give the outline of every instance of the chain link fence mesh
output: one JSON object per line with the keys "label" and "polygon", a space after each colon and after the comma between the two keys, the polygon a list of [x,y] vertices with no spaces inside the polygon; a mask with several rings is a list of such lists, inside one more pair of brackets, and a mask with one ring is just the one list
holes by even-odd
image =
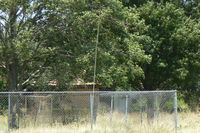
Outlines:
{"label": "chain link fence mesh", "polygon": [[13,92],[8,93],[4,92],[0,92],[0,133],[13,132],[22,129],[31,128],[33,129],[39,127],[47,127],[66,126],[66,132],[70,127],[76,132],[82,132],[77,128],[82,128],[90,130],[97,130],[99,127],[102,131],[112,129],[116,131],[125,130],[130,130],[136,133],[154,133],[158,130],[163,133],[177,133],[177,110],[176,91],[152,91],[136,92],[132,91],[126,92],[100,92],[102,91],[94,92],[76,92]]}

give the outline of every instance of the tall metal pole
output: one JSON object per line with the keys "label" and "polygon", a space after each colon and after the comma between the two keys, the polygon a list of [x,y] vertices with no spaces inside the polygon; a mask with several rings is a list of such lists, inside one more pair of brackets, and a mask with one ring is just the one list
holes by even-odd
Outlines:
{"label": "tall metal pole", "polygon": [[113,96],[111,96],[111,105],[110,118],[110,124],[112,128],[112,119],[113,107]]}
{"label": "tall metal pole", "polygon": [[[95,50],[95,59],[94,68],[93,83],[93,96],[90,96],[91,106],[92,104],[91,109],[91,131],[93,128],[93,110],[94,96],[95,87],[96,81],[96,68],[97,64],[96,66],[97,62],[97,55],[98,49],[99,37],[100,23],[100,16],[99,19],[97,27],[96,43]],[[96,116],[95,117],[95,124],[96,122]],[[96,102],[95,104],[97,104]],[[96,115],[96,111],[95,114]]]}
{"label": "tall metal pole", "polygon": [[92,94],[90,94],[90,108],[91,112],[90,110],[91,114],[91,130],[93,130],[93,102],[94,98]]}
{"label": "tall metal pole", "polygon": [[125,113],[125,126],[127,129],[127,119],[128,107],[128,95],[126,95],[126,100]]}
{"label": "tall metal pole", "polygon": [[178,131],[178,127],[177,124],[178,126],[177,113],[177,91],[175,89],[174,100],[174,105],[175,119],[175,133],[179,132]]}
{"label": "tall metal pole", "polygon": [[96,42],[95,51],[95,58],[94,69],[93,82],[93,97],[94,95],[95,86],[96,78],[96,71],[97,57],[98,45],[99,41],[99,37],[100,23],[100,16],[99,18],[97,28]]}
{"label": "tall metal pole", "polygon": [[10,94],[8,94],[8,133],[10,133]]}

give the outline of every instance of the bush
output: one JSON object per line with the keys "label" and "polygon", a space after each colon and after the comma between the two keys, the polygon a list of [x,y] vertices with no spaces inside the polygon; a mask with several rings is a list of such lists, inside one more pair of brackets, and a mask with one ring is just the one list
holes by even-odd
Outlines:
{"label": "bush", "polygon": [[178,102],[178,111],[183,112],[187,112],[191,111],[190,108],[187,103],[184,103],[186,102],[182,99],[178,99],[177,104]]}

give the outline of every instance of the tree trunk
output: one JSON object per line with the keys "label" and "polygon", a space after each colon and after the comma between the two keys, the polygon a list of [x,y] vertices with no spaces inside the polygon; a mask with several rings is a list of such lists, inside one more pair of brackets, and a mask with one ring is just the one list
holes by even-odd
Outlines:
{"label": "tree trunk", "polygon": [[61,117],[62,121],[62,124],[65,125],[66,123],[66,114],[65,110],[62,105],[62,99],[61,98],[63,97],[59,97],[59,105],[60,111],[62,115],[62,119]]}
{"label": "tree trunk", "polygon": [[[8,84],[7,84],[8,86],[8,91],[15,91],[19,90],[17,88],[17,60],[13,60],[13,62],[12,63],[8,65],[8,80],[7,78]],[[17,117],[18,105],[17,107],[18,103],[17,105],[18,100],[18,96],[13,94],[11,94],[10,99],[10,111],[11,115],[9,116],[11,116],[10,120],[11,120],[9,123],[11,128],[18,128],[17,123]]]}
{"label": "tree trunk", "polygon": [[[146,96],[147,100],[147,119],[149,124],[151,124],[153,122],[154,118],[154,94],[149,94]],[[154,87],[153,86],[150,81],[152,79],[147,77],[152,77],[147,74],[146,77],[145,81],[143,82],[144,88],[145,90],[149,90],[149,91],[153,90]]]}
{"label": "tree trunk", "polygon": [[154,118],[154,96],[155,95],[151,94],[147,96],[147,116],[148,122],[149,124],[153,122]]}

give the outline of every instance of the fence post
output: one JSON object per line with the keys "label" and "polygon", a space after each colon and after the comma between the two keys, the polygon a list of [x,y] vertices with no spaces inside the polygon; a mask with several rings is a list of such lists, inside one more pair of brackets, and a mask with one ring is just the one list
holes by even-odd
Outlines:
{"label": "fence post", "polygon": [[142,106],[143,102],[142,104],[143,100],[142,102],[142,97],[140,93],[140,123],[142,127],[143,119],[143,115],[142,117],[143,110],[142,108],[143,104]]}
{"label": "fence post", "polygon": [[17,109],[16,113],[18,114],[17,117],[17,125],[18,127],[16,128],[20,128],[20,121],[19,110],[18,112],[19,108],[19,99],[20,101],[19,95],[21,94],[17,95],[16,106],[16,111]]}
{"label": "fence post", "polygon": [[158,95],[156,91],[156,118],[158,121],[159,113],[158,100]]}
{"label": "fence post", "polygon": [[10,133],[10,94],[8,94],[8,133]]}
{"label": "fence post", "polygon": [[126,103],[125,107],[126,105],[125,114],[125,126],[127,129],[127,118],[128,106],[128,95],[126,95]]}
{"label": "fence post", "polygon": [[53,100],[51,96],[51,106],[50,104],[51,112],[51,125],[52,127],[53,119]]}
{"label": "fence post", "polygon": [[175,119],[175,133],[179,132],[176,130],[178,129],[177,124],[178,124],[177,117],[177,91],[175,89],[174,98],[174,105]]}
{"label": "fence post", "polygon": [[77,103],[76,98],[77,100],[76,96],[78,95],[73,95],[73,104],[72,108],[74,109],[75,115],[73,115],[73,119],[76,121],[78,121],[78,116]]}
{"label": "fence post", "polygon": [[111,105],[110,118],[110,124],[112,128],[112,118],[113,106],[113,96],[111,96]]}
{"label": "fence post", "polygon": [[90,94],[90,108],[91,112],[90,110],[91,114],[91,130],[93,130],[93,101],[94,99],[93,94]]}
{"label": "fence post", "polygon": [[96,124],[97,115],[98,107],[98,94],[95,94],[94,101],[94,124]]}
{"label": "fence post", "polygon": [[24,120],[25,126],[26,128],[26,121],[27,109],[27,96],[25,94],[25,109],[24,112],[25,110],[24,116]]}
{"label": "fence post", "polygon": [[38,114],[39,114],[41,110],[42,98],[40,98],[40,101],[38,109]]}

